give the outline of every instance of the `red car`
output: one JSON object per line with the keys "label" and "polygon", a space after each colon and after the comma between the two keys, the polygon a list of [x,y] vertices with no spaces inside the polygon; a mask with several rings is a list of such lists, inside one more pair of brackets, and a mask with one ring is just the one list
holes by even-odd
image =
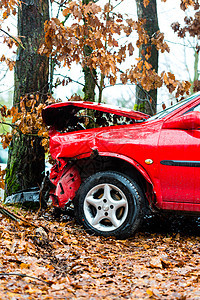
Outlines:
{"label": "red car", "polygon": [[119,238],[129,237],[137,230],[144,217],[145,208],[149,208],[154,211],[176,211],[200,214],[200,92],[151,117],[142,113],[89,102],[67,102],[50,105],[43,110],[43,118],[45,123],[51,127],[50,134],[50,152],[56,163],[51,170],[50,179],[53,184],[50,194],[54,206],[64,210],[73,202],[76,217],[88,231],[94,234],[106,236],[115,236]]}

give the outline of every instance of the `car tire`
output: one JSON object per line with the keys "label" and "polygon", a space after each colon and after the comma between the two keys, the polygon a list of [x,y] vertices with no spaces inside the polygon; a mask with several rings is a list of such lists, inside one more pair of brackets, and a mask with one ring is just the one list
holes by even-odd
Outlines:
{"label": "car tire", "polygon": [[100,235],[107,237],[112,236],[122,239],[132,236],[137,230],[143,220],[144,214],[143,210],[144,196],[139,186],[131,179],[117,172],[106,171],[97,173],[89,177],[80,187],[76,198],[74,202],[75,215],[79,223],[83,224],[84,228],[91,234]]}

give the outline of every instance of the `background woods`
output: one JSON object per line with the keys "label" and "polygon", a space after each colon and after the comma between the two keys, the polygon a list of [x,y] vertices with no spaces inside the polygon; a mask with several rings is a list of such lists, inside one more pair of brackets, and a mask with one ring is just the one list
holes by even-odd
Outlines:
{"label": "background woods", "polygon": [[[178,7],[174,15],[173,30],[178,37],[175,47],[184,44],[184,51],[191,50],[194,57],[190,66],[185,63],[186,72],[181,71],[179,76],[175,76],[173,69],[177,69],[180,53],[174,55],[170,49],[174,44],[166,39],[158,20],[165,19],[165,14],[159,14],[160,1],[150,0],[132,0],[128,15],[121,6],[129,0],[92,1],[44,0],[0,0],[0,36],[1,40],[0,59],[0,112],[1,128],[0,132],[2,147],[9,148],[9,157],[7,170],[0,171],[0,188],[4,188],[6,175],[6,195],[34,186],[40,186],[45,166],[45,155],[48,151],[48,128],[43,124],[41,114],[44,107],[57,101],[59,88],[62,100],[70,99],[123,104],[150,114],[178,101],[188,94],[200,89],[198,61],[199,57],[199,41],[200,17],[198,0],[179,0],[180,9],[184,14],[183,22],[176,20]],[[140,232],[132,238],[121,240],[90,235],[69,216],[63,214],[58,221],[53,217],[50,210],[32,212],[14,207],[8,209],[0,203],[0,299],[139,299],[200,299],[199,282],[200,278],[199,235],[200,219],[186,217],[146,218]],[[14,76],[14,92],[10,92],[12,99],[12,106],[6,103],[4,80],[11,81]],[[127,99],[122,91],[124,86],[131,88],[131,97]],[[163,63],[162,54],[168,58],[172,55],[174,63]],[[112,97],[106,99],[105,94],[107,89],[113,89]],[[17,20],[18,32],[15,34],[11,24]],[[164,97],[166,91],[172,94],[170,102]],[[10,219],[6,218],[2,211],[6,211]],[[164,92],[159,96],[160,87]],[[168,11],[173,12],[169,4]],[[166,28],[166,35],[170,28]]]}
{"label": "background woods", "polygon": [[[190,83],[186,80],[179,81],[169,70],[161,70],[158,74],[158,52],[169,52],[169,47],[165,41],[163,33],[159,31],[158,22],[152,22],[151,11],[155,11],[153,15],[157,21],[156,1],[137,1],[138,13],[138,19],[134,20],[126,14],[119,12],[121,3],[109,1],[103,5],[97,2],[89,1],[62,1],[51,4],[51,10],[57,9],[57,13],[49,21],[49,10],[48,1],[24,1],[23,3],[14,1],[2,1],[0,6],[2,14],[1,31],[4,36],[4,42],[8,47],[17,46],[16,62],[12,61],[2,54],[1,61],[12,69],[15,63],[15,88],[13,106],[11,110],[4,106],[1,108],[3,122],[7,122],[6,118],[11,117],[12,133],[2,134],[2,140],[4,148],[10,144],[9,159],[6,178],[6,191],[7,195],[22,189],[40,185],[42,178],[40,174],[44,168],[44,152],[42,145],[47,148],[48,140],[48,134],[42,122],[40,114],[43,106],[53,101],[51,94],[56,86],[68,84],[74,80],[69,76],[57,77],[56,82],[53,78],[56,68],[66,67],[71,68],[76,64],[80,65],[83,71],[85,80],[82,85],[85,100],[94,101],[95,93],[97,94],[97,102],[101,102],[103,98],[103,91],[109,86],[130,84],[138,86],[137,91],[136,108],[152,114],[156,111],[156,92],[162,85],[166,86],[170,93],[175,93],[175,97],[179,99],[190,90]],[[4,26],[10,15],[16,15],[18,10],[18,36],[14,37]],[[181,8],[186,9],[189,5],[198,11],[198,4],[194,1],[180,1]],[[190,26],[194,26],[198,21],[197,14],[194,20],[187,21],[187,29],[175,28],[191,34]],[[136,49],[140,49],[139,58],[135,58]],[[50,77],[48,74],[49,68],[50,61]],[[73,95],[75,100],[80,98]],[[122,37],[126,37],[125,43]],[[193,29],[192,35],[196,34]],[[143,96],[139,94],[142,90]],[[195,87],[199,86],[195,82]],[[142,99],[147,99],[146,103]]]}

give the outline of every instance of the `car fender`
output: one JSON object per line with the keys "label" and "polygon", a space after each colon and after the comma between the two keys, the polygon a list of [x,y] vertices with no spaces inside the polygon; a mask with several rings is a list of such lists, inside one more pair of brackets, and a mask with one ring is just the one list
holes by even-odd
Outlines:
{"label": "car fender", "polygon": [[94,156],[95,155],[110,157],[112,157],[120,159],[125,161],[129,163],[137,169],[142,175],[146,180],[146,181],[152,185],[153,185],[153,183],[151,179],[145,169],[136,161],[131,158],[124,155],[119,154],[110,152],[99,152],[97,147],[93,147],[92,150],[92,152],[85,153],[75,158],[77,159],[81,159]]}

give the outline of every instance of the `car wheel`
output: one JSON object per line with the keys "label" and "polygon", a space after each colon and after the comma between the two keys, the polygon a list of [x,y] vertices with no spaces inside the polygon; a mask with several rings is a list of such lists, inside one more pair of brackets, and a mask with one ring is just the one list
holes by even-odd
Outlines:
{"label": "car wheel", "polygon": [[143,219],[143,197],[142,192],[137,184],[131,179],[119,173],[108,171],[106,172],[100,172],[91,176],[81,185],[75,203],[74,201],[75,211],[75,215],[79,222],[82,223],[86,230],[93,234],[105,236],[114,236],[118,238],[126,238],[132,235],[137,230]]}

